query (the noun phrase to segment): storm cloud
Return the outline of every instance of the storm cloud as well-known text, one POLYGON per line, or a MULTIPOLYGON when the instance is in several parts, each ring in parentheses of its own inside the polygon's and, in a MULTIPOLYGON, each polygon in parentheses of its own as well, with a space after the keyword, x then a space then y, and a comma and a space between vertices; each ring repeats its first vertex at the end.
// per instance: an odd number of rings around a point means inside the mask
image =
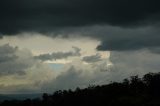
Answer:
POLYGON ((1 13, 0 22, 0 36, 12 35, 16 35, 25 32, 30 33, 34 32, 39 33, 44 33, 48 36, 54 37, 59 35, 63 37, 70 36, 75 37, 76 35, 84 37, 85 36, 97 39, 101 41, 101 45, 96 48, 99 50, 109 50, 113 51, 132 50, 147 48, 151 48, 151 50, 160 46, 159 42, 160 38, 159 37, 160 33, 159 29, 160 15, 160 6, 159 8, 160 1, 158 0, 106 0, 67 0, 69 1, 63 0, 29 0, 25 1, 19 0, 1 0, 0 5, 0 15, 1 13))
POLYGON ((70 0, 66 2, 66 0, 29 0, 25 1, 19 0, 1 0, 0 5, 0 11, 1 15, 0 20, 1 25, 0 26, 0 32, 3 34, 13 34, 24 31, 43 31, 52 31, 52 30, 57 28, 72 27, 82 26, 99 25, 106 25, 104 24, 119 26, 133 26, 151 24, 155 24, 159 23, 159 19, 160 7, 159 8, 160 1, 158 0, 129 0, 131 1, 125 0, 74 0, 70 0))

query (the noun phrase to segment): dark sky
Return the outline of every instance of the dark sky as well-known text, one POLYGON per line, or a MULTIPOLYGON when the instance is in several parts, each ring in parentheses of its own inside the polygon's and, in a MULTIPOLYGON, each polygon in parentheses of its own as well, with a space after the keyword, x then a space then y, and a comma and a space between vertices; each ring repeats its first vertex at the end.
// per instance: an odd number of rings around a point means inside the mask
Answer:
POLYGON ((0 27, 1 29, 1 33, 5 33, 10 34, 15 33, 21 31, 44 30, 60 27, 67 27, 71 26, 72 27, 98 24, 99 25, 107 25, 105 24, 124 27, 135 27, 140 25, 144 25, 157 24, 159 21, 160 6, 159 8, 160 1, 158 0, 66 0, 26 0, 28 1, 20 0, 1 0, 0 7, 1 19, 1 23, 0 27), (11 27, 13 25, 16 27, 11 27))
POLYGON ((125 50, 147 48, 156 48, 160 46, 159 40, 160 40, 159 34, 160 34, 159 28, 160 14, 160 0, 66 0, 8 0, 0 0, 0 30, 1 36, 6 35, 13 35, 17 34, 21 32, 31 32, 50 33, 54 33, 58 31, 58 33, 62 32, 67 33, 73 33, 71 32, 82 30, 81 36, 87 36, 99 39, 103 42, 101 45, 97 47, 100 50, 125 50), (99 29, 92 26, 100 26, 103 27, 99 29), (121 43, 121 45, 118 44, 121 43))

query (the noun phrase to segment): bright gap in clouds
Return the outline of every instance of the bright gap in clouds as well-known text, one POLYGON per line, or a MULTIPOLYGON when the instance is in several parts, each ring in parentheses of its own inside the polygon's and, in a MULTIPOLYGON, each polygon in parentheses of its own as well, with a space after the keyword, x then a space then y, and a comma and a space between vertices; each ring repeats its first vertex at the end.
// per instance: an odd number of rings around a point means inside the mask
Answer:
MULTIPOLYGON (((6 63, 7 66, 4 65, 5 62, 0 63, 0 65, 3 65, 5 70, 8 67, 15 67, 14 71, 10 69, 10 73, 6 73, 1 75, 0 82, 0 92, 7 93, 12 93, 45 92, 52 92, 57 89, 66 89, 78 87, 86 87, 90 84, 101 84, 98 82, 103 82, 103 79, 100 78, 104 76, 103 72, 108 70, 112 64, 109 59, 110 55, 110 51, 97 51, 96 48, 100 43, 100 41, 86 37, 80 37, 70 38, 72 37, 64 38, 59 37, 53 38, 49 37, 39 34, 34 34, 34 36, 29 36, 25 33, 23 37, 15 36, 4 36, 3 39, 0 39, 0 49, 5 52, 5 56, 10 59, 10 58, 15 57, 12 61, 17 64, 6 63), (20 67, 18 70, 18 75, 16 72, 16 67, 20 67), (13 49, 13 52, 8 51, 9 49, 13 49)), ((0 67, 0 74, 4 73, 0 67)))
POLYGON ((20 48, 26 48, 32 51, 33 54, 36 55, 47 53, 49 53, 59 51, 67 51, 71 50, 73 46, 78 47, 80 47, 84 53, 87 53, 92 54, 95 50, 96 46, 100 44, 100 41, 92 39, 87 37, 83 38, 82 37, 66 38, 57 37, 53 38, 45 36, 40 34, 36 34, 33 36, 29 36, 26 34, 22 34, 25 35, 20 37, 18 36, 4 36, 3 39, 0 40, 1 41, 0 43, 1 45, 4 44, 8 43, 13 46, 18 46, 20 48))
MULTIPOLYGON (((88 56, 97 54, 97 53, 101 55, 102 58, 109 58, 110 54, 110 52, 108 51, 101 52, 96 50, 96 48, 100 43, 100 41, 88 37, 84 37, 66 38, 57 37, 53 38, 49 37, 39 34, 35 34, 34 36, 27 36, 30 34, 21 34, 25 36, 21 37, 17 36, 4 36, 3 39, 0 39, 0 45, 8 44, 14 47, 18 47, 20 49, 26 49, 30 50, 33 54, 35 56, 43 54, 50 54, 54 52, 64 52, 73 51, 73 47, 76 47, 80 49, 81 56, 80 57, 88 56)), ((67 58, 55 60, 53 59, 52 61, 50 60, 44 62, 48 63, 55 63, 64 64, 69 63, 73 60, 78 58, 74 57, 71 56, 70 58, 67 58)))

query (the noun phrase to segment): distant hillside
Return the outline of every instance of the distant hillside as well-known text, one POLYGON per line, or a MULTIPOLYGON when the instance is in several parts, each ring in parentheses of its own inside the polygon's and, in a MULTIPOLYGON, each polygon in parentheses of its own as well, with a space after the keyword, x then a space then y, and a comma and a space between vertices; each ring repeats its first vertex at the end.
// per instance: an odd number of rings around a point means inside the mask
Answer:
POLYGON ((160 106, 160 73, 149 73, 143 76, 143 78, 139 78, 138 76, 132 76, 128 79, 124 79, 124 81, 120 83, 114 82, 107 85, 99 86, 89 86, 88 88, 82 89, 78 88, 74 91, 70 90, 66 90, 60 91, 62 90, 57 91, 53 94, 49 94, 45 93, 43 94, 42 99, 36 99, 16 100, 4 101, 4 102, 0 104, 0 106, 160 106))
POLYGON ((37 98, 41 98, 42 94, 0 94, 0 102, 4 101, 5 100, 24 100, 29 98, 32 99, 37 98))
POLYGON ((4 101, 5 100, 12 100, 14 98, 9 97, 6 95, 0 95, 0 102, 4 101))

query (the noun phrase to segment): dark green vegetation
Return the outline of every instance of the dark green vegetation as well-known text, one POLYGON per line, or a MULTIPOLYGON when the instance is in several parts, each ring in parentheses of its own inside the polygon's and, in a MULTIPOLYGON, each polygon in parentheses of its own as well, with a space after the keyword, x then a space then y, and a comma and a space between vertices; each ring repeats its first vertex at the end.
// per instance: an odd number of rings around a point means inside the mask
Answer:
POLYGON ((84 89, 80 89, 78 88, 74 91, 71 90, 57 91, 53 94, 43 94, 42 99, 27 99, 22 101, 18 100, 6 101, 2 102, 0 106, 85 106, 90 106, 94 105, 99 106, 145 106, 160 106, 160 73, 149 73, 145 75, 144 74, 143 78, 139 78, 138 76, 133 76, 129 78, 131 79, 126 79, 121 83, 114 82, 107 85, 99 86, 89 86, 88 88, 84 89))

